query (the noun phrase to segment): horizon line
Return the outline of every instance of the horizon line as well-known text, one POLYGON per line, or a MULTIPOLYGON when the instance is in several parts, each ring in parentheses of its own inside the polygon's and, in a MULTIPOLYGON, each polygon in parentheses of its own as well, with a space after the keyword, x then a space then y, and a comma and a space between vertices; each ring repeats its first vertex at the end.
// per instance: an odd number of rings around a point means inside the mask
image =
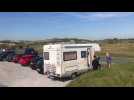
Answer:
POLYGON ((94 39, 90 40, 92 39, 79 38, 67 38, 69 37, 65 38, 58 38, 54 37, 56 38, 49 38, 43 39, 39 39, 35 40, 37 39, 34 39, 30 40, 32 39, 27 40, 23 39, 16 40, 8 39, 0 39, 0 41, 41 41, 55 39, 77 39, 88 40, 93 41, 100 40, 113 39, 134 39, 134 37, 132 38, 116 38, 118 37, 108 38, 98 39, 94 39))

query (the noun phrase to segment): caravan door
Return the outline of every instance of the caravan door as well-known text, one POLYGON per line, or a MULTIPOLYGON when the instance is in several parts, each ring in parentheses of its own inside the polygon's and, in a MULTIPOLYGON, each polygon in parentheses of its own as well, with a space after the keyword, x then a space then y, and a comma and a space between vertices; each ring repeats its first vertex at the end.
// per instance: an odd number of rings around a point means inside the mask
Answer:
POLYGON ((92 53, 92 48, 87 48, 87 64, 90 69, 92 68, 92 55, 93 51, 92 53))

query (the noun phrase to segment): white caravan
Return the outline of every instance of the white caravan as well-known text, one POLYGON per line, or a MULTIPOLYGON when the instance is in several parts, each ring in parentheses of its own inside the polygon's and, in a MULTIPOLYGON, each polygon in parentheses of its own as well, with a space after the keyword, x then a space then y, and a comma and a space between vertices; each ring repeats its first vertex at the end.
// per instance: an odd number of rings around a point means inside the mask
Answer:
POLYGON ((93 57, 95 52, 99 52, 101 49, 99 45, 100 44, 92 43, 90 44, 60 44, 44 45, 43 49, 44 65, 44 72, 47 72, 49 76, 57 77, 61 78, 66 77, 72 77, 76 76, 76 75, 86 71, 90 69, 92 69, 92 63, 93 57))

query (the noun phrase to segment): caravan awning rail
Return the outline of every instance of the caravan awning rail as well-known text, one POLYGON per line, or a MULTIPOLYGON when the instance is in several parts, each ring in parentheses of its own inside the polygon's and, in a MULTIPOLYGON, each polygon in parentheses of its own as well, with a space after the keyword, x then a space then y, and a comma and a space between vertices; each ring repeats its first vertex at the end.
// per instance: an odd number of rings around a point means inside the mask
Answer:
POLYGON ((66 48, 88 48, 93 46, 63 46, 66 48))

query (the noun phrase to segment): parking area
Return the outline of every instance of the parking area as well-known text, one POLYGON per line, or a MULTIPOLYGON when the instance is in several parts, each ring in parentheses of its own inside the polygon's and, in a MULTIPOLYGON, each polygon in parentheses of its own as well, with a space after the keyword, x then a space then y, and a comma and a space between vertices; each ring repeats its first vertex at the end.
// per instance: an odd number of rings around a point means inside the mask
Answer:
POLYGON ((67 85, 70 81, 66 81, 64 82, 56 80, 52 80, 48 78, 47 77, 46 75, 42 75, 40 74, 36 71, 31 69, 32 68, 22 66, 19 64, 12 63, 8 62, 0 62, 0 87, 63 87, 67 85))

